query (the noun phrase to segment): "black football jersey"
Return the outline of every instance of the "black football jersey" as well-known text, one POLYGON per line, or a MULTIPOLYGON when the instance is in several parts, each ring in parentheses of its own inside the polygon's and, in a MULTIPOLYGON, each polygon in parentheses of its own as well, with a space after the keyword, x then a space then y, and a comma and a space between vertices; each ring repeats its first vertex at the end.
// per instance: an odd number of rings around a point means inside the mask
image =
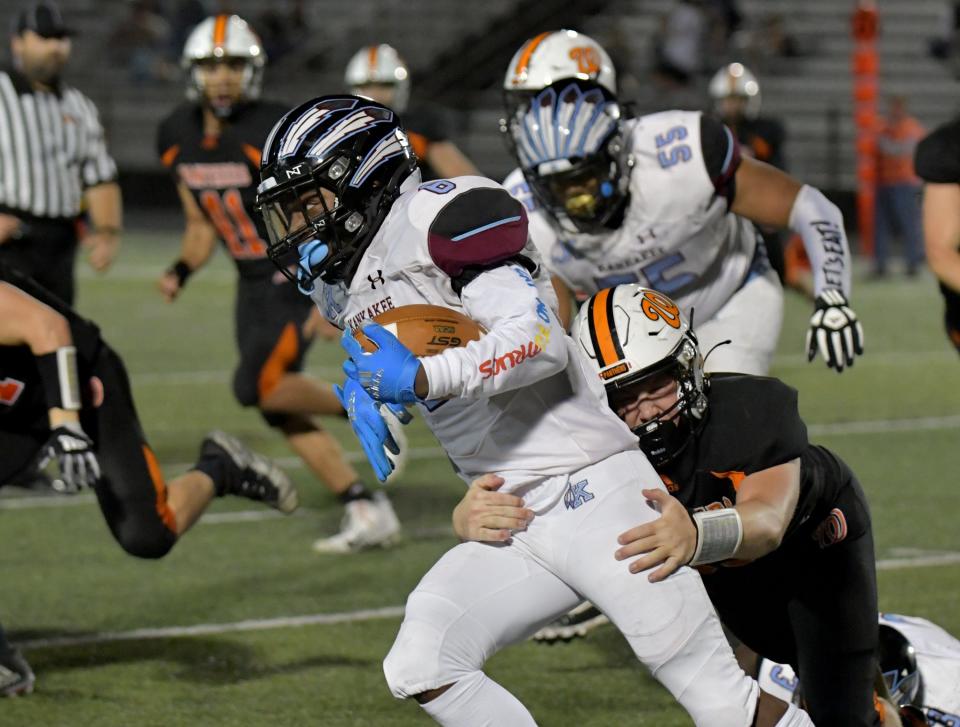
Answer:
POLYGON ((938 183, 960 183, 960 118, 939 127, 921 140, 916 149, 914 161, 916 174, 927 182, 938 183))
POLYGON ((780 122, 771 118, 758 117, 754 119, 743 119, 733 130, 740 143, 744 154, 782 169, 786 166, 783 154, 783 149, 785 134, 784 128, 780 122))
POLYGON ((277 270, 267 257, 266 230, 254 207, 262 146, 274 125, 288 109, 284 105, 268 102, 249 103, 239 109, 218 137, 204 136, 202 110, 198 104, 183 103, 161 122, 157 138, 157 150, 164 165, 170 169, 175 181, 186 186, 215 229, 242 276, 259 277, 273 274, 277 270))
MULTIPOLYGON (((25 345, 0 346, 0 428, 18 431, 42 430, 46 428, 48 407, 35 358, 29 347, 25 345)), ((63 302, 30 279, 0 262, 0 282, 8 283, 46 304, 64 316, 69 323, 74 346, 77 351, 77 365, 81 383, 87 379, 102 345, 99 328, 93 323, 77 314, 63 302)), ((81 386, 82 399, 86 400, 88 387, 81 386)))
POLYGON ((804 522, 819 523, 831 507, 847 478, 845 466, 828 450, 808 443, 806 427, 799 414, 797 391, 774 378, 737 374, 712 374, 710 378, 709 401, 707 419, 700 431, 674 460, 660 468, 660 473, 669 491, 693 512, 732 506, 736 504, 737 491, 743 479, 752 474, 800 458, 801 466, 800 492, 795 514, 784 537, 790 537, 804 522))
POLYGON ((450 139, 445 117, 441 111, 433 107, 421 104, 416 109, 401 114, 401 121, 410 141, 418 160, 423 181, 435 180, 439 176, 426 160, 430 145, 450 139))

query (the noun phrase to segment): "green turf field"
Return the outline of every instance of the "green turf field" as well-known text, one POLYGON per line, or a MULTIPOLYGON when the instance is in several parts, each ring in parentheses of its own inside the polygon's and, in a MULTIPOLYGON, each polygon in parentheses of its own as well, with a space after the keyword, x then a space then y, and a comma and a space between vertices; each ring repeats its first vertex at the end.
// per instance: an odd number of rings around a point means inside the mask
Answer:
MULTIPOLYGON (((116 547, 90 497, 48 499, 44 504, 7 491, 0 504, 0 618, 38 673, 37 692, 27 699, 0 701, 0 725, 324 725, 432 725, 415 704, 392 700, 379 667, 399 625, 398 609, 420 576, 454 542, 447 519, 462 490, 425 427, 417 421, 408 430, 419 455, 391 493, 407 532, 404 544, 396 550, 341 557, 314 555, 311 540, 336 529, 340 512, 326 492, 288 458, 304 507, 293 518, 265 517, 247 501, 218 501, 203 521, 161 562, 136 561, 116 547), (191 636, 124 631, 245 622, 249 631, 212 630, 191 636), (326 625, 317 617, 301 627, 270 619, 333 614, 326 625), (75 638, 75 645, 49 645, 50 640, 75 638)), ((952 463, 960 438, 960 362, 942 334, 940 302, 931 278, 857 284, 853 301, 866 329, 867 355, 842 377, 801 356, 809 304, 791 295, 774 373, 801 390, 801 406, 815 440, 834 448, 854 467, 872 501, 880 572, 880 603, 884 610, 926 616, 960 635, 960 486, 952 463)), ((129 366, 142 423, 168 475, 178 474, 193 459, 204 431, 221 426, 268 454, 289 458, 282 439, 233 401, 229 385, 233 363, 232 272, 221 255, 208 271, 195 277, 174 307, 163 304, 153 288, 154 279, 176 254, 176 235, 129 235, 122 256, 111 274, 97 279, 83 266, 78 309, 95 319, 129 366)), ((549 647, 524 644, 497 655, 488 671, 528 704, 542 726, 689 725, 664 691, 635 664, 626 643, 608 627, 586 642, 549 647)), ((311 353, 310 369, 319 376, 335 376, 342 357, 336 345, 318 344, 311 353)), ((350 451, 359 452, 346 424, 330 423, 350 451)))

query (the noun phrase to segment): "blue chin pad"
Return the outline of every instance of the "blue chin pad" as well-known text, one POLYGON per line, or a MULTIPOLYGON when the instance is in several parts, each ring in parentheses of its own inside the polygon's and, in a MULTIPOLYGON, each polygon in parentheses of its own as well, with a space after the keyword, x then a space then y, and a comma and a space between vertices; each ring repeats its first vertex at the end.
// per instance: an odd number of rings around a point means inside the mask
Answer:
POLYGON ((608 198, 612 196, 614 192, 614 187, 610 181, 604 181, 600 186, 600 192, 603 197, 608 198))
POLYGON ((319 240, 314 239, 298 245, 298 250, 300 255, 297 273, 299 291, 305 295, 310 295, 314 289, 314 280, 308 278, 308 271, 311 275, 315 270, 329 255, 328 245, 319 240))

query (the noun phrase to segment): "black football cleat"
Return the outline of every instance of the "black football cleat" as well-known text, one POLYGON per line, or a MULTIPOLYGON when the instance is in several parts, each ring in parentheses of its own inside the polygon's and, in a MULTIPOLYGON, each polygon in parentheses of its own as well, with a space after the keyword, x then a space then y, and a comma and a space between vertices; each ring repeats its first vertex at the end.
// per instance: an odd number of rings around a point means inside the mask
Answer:
POLYGON ((251 450, 238 439, 222 431, 214 430, 206 436, 201 447, 201 460, 216 457, 224 464, 222 482, 215 482, 218 496, 231 494, 262 502, 286 514, 292 513, 299 506, 298 494, 289 477, 272 460, 251 450))
POLYGON ((29 694, 34 690, 35 676, 29 665, 18 650, 14 649, 4 653, 0 653, 0 697, 14 697, 29 694))
POLYGON ((578 638, 585 638, 590 632, 603 625, 609 623, 609 619, 589 602, 584 602, 535 633, 532 637, 534 641, 545 644, 554 644, 558 642, 568 642, 578 638))

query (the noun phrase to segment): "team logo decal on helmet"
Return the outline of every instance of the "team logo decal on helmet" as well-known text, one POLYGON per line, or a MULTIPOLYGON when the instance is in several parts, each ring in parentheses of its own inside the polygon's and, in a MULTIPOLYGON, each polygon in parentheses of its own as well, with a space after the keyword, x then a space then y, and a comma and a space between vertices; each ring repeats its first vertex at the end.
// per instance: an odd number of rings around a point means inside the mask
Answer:
POLYGON ((708 379, 703 372, 703 361, 695 335, 674 301, 662 294, 634 283, 601 290, 582 306, 573 326, 571 335, 579 344, 581 351, 605 386, 610 407, 619 412, 635 403, 640 392, 675 382, 677 396, 675 404, 652 419, 641 422, 633 428, 643 450, 655 466, 667 463, 680 453, 706 419, 708 379))
POLYGON ((350 281, 365 250, 399 192, 401 183, 416 170, 416 159, 395 113, 385 106, 363 98, 348 95, 319 97, 290 111, 276 125, 265 142, 257 204, 268 230, 268 255, 288 277, 297 282, 305 292, 310 292, 318 276, 327 282, 350 281))
POLYGON ((573 80, 555 83, 535 95, 528 105, 519 109, 509 123, 509 133, 515 155, 533 193, 549 213, 570 232, 598 232, 622 207, 626 194, 632 160, 624 154, 621 133, 621 111, 618 103, 604 88, 594 83, 573 80))

